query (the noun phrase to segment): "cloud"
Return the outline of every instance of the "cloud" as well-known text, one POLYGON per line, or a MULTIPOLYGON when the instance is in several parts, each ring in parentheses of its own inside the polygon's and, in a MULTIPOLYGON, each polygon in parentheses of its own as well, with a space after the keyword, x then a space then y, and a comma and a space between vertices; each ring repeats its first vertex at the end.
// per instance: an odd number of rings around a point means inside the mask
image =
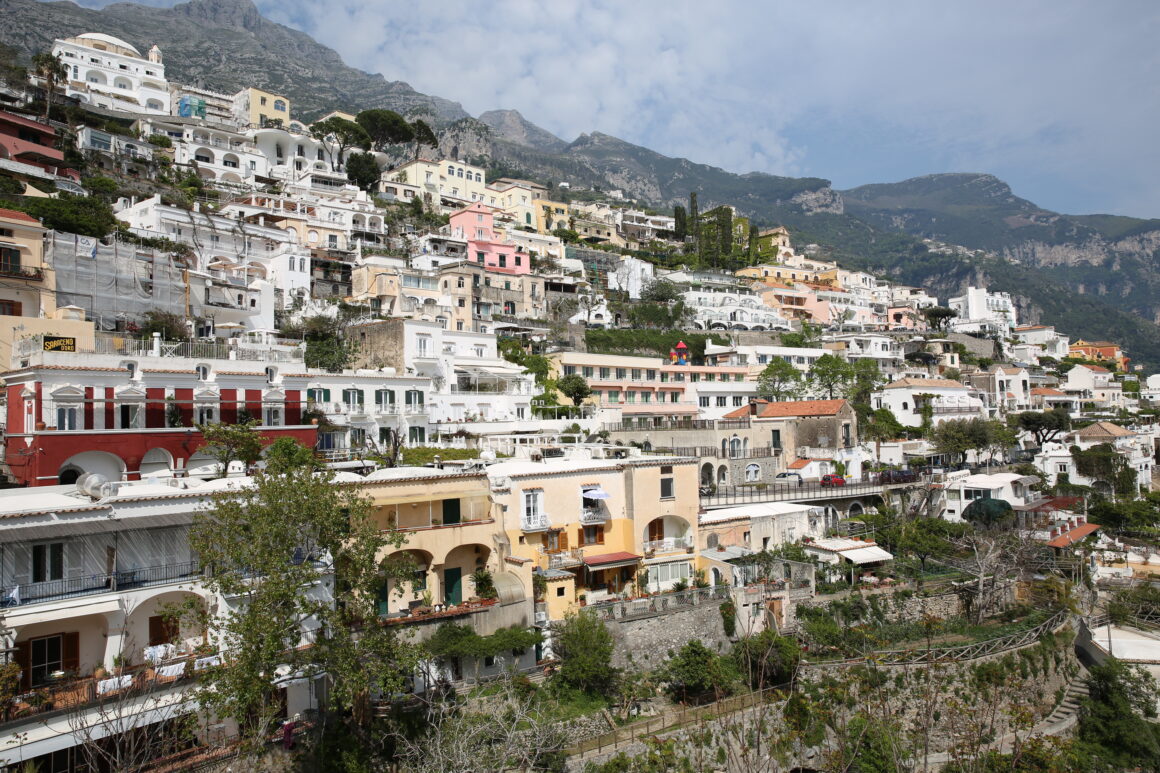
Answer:
POLYGON ((552 3, 517 0, 489 2, 398 0, 256 0, 266 17, 300 29, 340 52, 349 64, 460 102, 472 113, 510 107, 567 140, 596 129, 665 153, 743 171, 828 177, 841 187, 942 171, 988 171, 1009 181, 1018 194, 1062 211, 1110 210, 1139 215, 1160 215, 1160 152, 1152 138, 1160 113, 1154 78, 1160 67, 1160 5, 1147 0, 1093 4, 1084 0, 957 0, 953 2, 832 0, 826 3, 678 0, 558 0, 552 3))

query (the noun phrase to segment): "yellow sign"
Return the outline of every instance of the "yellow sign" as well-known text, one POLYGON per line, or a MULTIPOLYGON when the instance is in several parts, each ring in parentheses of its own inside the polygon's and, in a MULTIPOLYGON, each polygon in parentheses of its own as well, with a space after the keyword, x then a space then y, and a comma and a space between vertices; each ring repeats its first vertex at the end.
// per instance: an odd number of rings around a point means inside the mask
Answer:
POLYGON ((43 341, 43 351, 76 352, 76 341, 75 337, 52 336, 44 336, 43 341))

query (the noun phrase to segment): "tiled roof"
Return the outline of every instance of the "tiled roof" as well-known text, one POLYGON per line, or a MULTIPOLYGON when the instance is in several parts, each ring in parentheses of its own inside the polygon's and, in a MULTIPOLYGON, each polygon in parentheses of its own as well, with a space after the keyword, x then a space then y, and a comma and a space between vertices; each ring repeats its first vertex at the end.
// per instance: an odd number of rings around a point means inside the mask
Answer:
MULTIPOLYGON (((778 402, 757 401, 758 409, 756 416, 762 418, 799 417, 810 416, 830 416, 838 414, 847 403, 846 400, 836 399, 834 400, 821 400, 778 402)), ((723 418, 743 418, 750 415, 750 407, 746 406, 726 414, 723 418)))
POLYGON ((40 226, 40 221, 23 212, 2 208, 0 208, 0 217, 32 223, 40 226))
POLYGON ((1133 435, 1133 432, 1111 422, 1103 421, 1098 421, 1076 432, 1076 436, 1085 439, 1105 437, 1128 437, 1133 435))
POLYGON ((1075 528, 1049 541, 1047 545, 1054 548, 1065 548, 1092 534, 1100 528, 1098 524, 1088 523, 1084 523, 1079 525, 1075 528))
POLYGON ((1030 390, 1030 394, 1033 396, 1066 396, 1066 393, 1057 389, 1046 387, 1035 387, 1030 390))
POLYGON ((1091 365, 1085 364, 1080 364, 1075 367, 1080 367, 1088 369, 1090 371, 1097 373, 1109 373, 1109 370, 1100 366, 1091 365))
POLYGON ((788 465, 788 469, 796 470, 806 468, 811 462, 817 462, 832 461, 825 459, 821 459, 801 458, 803 459, 798 459, 788 465))

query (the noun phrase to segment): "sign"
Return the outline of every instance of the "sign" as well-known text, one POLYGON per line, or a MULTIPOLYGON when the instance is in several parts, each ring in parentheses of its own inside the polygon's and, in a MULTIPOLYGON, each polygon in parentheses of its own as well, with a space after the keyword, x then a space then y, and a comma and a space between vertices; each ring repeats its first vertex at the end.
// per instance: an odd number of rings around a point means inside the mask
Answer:
POLYGON ((75 337, 69 337, 44 335, 43 339, 43 347, 44 351, 72 352, 76 352, 76 341, 75 337))

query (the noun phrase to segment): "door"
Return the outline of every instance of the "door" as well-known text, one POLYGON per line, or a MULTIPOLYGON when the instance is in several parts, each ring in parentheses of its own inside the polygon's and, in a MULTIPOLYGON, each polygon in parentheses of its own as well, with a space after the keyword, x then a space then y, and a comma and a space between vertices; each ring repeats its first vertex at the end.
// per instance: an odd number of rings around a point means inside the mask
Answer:
POLYGON ((444 597, 444 603, 450 605, 457 605, 461 603, 462 599, 462 568, 446 568, 443 575, 444 597))
POLYGON ((460 498, 443 500, 442 506, 443 510, 443 525, 459 524, 461 521, 461 509, 460 498))
POLYGON ((651 542, 656 542, 664 539, 664 525, 663 520, 658 518, 650 522, 648 526, 648 540, 651 542))

